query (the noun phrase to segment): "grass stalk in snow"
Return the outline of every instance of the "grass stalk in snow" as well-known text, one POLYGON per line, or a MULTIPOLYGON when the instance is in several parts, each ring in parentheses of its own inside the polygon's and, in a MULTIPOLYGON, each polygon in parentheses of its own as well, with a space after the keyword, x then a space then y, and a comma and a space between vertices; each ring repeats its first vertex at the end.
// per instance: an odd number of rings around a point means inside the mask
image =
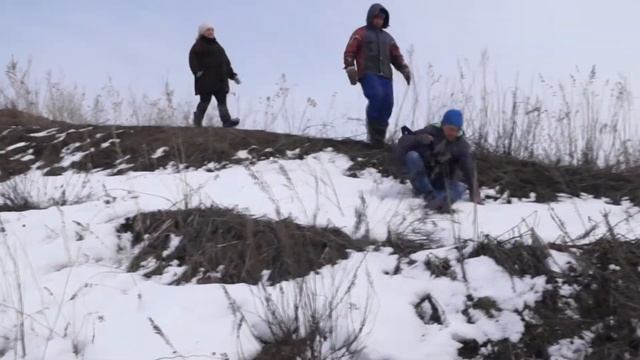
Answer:
POLYGON ((258 173, 248 164, 246 164, 245 168, 247 172, 253 180, 263 193, 267 196, 269 201, 273 204, 277 218, 282 219, 284 218, 279 201, 274 192, 270 184, 266 181, 262 175, 258 173))
POLYGON ((12 178, 4 182, 0 183, 0 210, 5 211, 23 211, 35 209, 43 209, 55 206, 62 206, 78 204, 86 202, 93 198, 92 190, 89 186, 90 175, 86 174, 82 176, 71 176, 69 180, 61 183, 52 178, 35 174, 26 173, 12 178))
POLYGON ((171 349, 173 354, 183 358, 183 357, 180 353, 172 343, 168 337, 164 332, 160 326, 155 322, 153 318, 149 317, 147 318, 154 333, 160 337, 167 346, 171 349))
POLYGON ((279 173, 285 180, 285 186, 294 196, 296 200, 302 209, 307 220, 307 221, 311 220, 304 201, 301 196, 291 176, 285 166, 279 163, 278 169, 279 173))
POLYGON ((27 350, 25 330, 25 318, 23 292, 20 265, 12 249, 7 240, 6 230, 0 220, 0 231, 2 238, 2 243, 0 255, 0 268, 5 279, 5 290, 4 288, 5 296, 0 297, 1 300, 6 297, 15 304, 8 307, 13 308, 16 318, 16 341, 20 346, 20 355, 16 347, 15 356, 27 357, 27 350), (10 277, 13 273, 13 279, 10 277))
POLYGON ((257 300, 256 309, 246 309, 239 305, 226 288, 224 289, 226 297, 237 320, 238 339, 243 328, 247 328, 255 340, 262 344, 262 351, 254 358, 263 359, 294 358, 308 360, 351 359, 363 350, 361 342, 366 332, 367 322, 371 314, 370 287, 366 299, 358 298, 358 304, 365 304, 360 308, 353 308, 351 298, 359 276, 370 276, 364 267, 364 256, 363 261, 358 264, 350 275, 342 274, 332 274, 327 281, 326 276, 314 274, 270 287, 263 282, 259 284, 254 296, 257 300))

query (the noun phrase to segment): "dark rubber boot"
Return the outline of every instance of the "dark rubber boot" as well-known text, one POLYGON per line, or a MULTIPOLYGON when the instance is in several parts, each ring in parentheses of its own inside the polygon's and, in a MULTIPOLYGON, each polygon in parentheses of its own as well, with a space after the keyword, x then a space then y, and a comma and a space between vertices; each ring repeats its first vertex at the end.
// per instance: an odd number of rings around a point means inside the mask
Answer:
POLYGON ((202 127, 204 117, 208 107, 209 103, 207 103, 200 101, 197 106, 195 111, 194 114, 193 122, 195 127, 202 127))
POLYGON ((434 191, 429 194, 425 195, 426 208, 435 212, 443 214, 448 213, 452 211, 449 200, 446 193, 442 193, 434 191))
POLYGON ((230 113, 226 104, 218 104, 218 108, 221 121, 223 125, 223 127, 227 128, 231 128, 236 127, 239 123, 239 119, 231 117, 230 113))
POLYGON ((377 149, 381 149, 384 148, 387 128, 387 126, 382 126, 369 124, 367 125, 368 135, 368 139, 371 146, 377 149))
POLYGON ((197 111, 193 113, 193 125, 196 127, 202 127, 202 122, 203 118, 201 115, 200 117, 197 111))
POLYGON ((231 128, 236 127, 239 123, 240 122, 239 119, 235 118, 237 119, 232 119, 225 121, 222 122, 223 126, 223 127, 227 128, 231 128))

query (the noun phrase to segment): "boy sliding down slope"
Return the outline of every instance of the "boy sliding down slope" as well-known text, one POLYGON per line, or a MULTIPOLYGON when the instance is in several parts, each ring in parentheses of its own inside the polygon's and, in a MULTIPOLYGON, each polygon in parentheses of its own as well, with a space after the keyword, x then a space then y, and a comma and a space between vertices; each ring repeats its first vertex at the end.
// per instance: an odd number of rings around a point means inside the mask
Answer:
POLYGON ((415 192, 424 196, 428 207, 439 212, 447 212, 452 204, 460 199, 468 188, 472 202, 480 204, 481 200, 477 187, 476 179, 475 162, 470 145, 465 138, 462 130, 463 124, 463 115, 459 110, 451 109, 445 113, 440 124, 430 125, 418 131, 404 134, 399 140, 394 152, 397 163, 404 168, 408 175, 415 192), (463 182, 456 181, 457 173, 461 173, 463 182))

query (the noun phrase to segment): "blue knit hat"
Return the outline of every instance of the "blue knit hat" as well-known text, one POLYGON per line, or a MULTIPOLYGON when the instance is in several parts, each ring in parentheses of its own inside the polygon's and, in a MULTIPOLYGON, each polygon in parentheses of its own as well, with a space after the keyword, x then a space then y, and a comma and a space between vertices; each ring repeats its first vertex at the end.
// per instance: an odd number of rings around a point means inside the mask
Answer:
POLYGON ((445 113, 441 122, 441 125, 444 126, 448 125, 457 127, 458 129, 462 129, 464 121, 463 119, 463 115, 461 111, 456 109, 450 109, 445 113))

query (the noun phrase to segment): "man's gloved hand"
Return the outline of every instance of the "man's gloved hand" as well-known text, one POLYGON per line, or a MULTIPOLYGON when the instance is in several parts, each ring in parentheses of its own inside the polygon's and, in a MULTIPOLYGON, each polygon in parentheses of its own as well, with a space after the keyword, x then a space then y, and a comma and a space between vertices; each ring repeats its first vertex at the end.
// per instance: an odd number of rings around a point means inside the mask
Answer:
POLYGON ((411 72, 408 66, 406 66, 401 72, 404 78, 407 83, 407 85, 410 85, 411 81, 411 72))
POLYGON ((203 75, 204 71, 198 71, 195 76, 197 78, 201 77, 203 75))
POLYGON ((358 81, 358 74, 356 69, 355 66, 350 66, 345 69, 346 72, 351 85, 357 85, 358 81))
POLYGON ((237 75, 232 79, 236 84, 240 85, 242 83, 239 77, 237 75))
POLYGON ((431 135, 424 133, 422 134, 416 135, 418 139, 419 142, 426 145, 427 144, 429 144, 433 142, 433 138, 431 135))
POLYGON ((408 126, 403 126, 402 125, 401 130, 402 135, 415 135, 415 131, 414 133, 408 126))

